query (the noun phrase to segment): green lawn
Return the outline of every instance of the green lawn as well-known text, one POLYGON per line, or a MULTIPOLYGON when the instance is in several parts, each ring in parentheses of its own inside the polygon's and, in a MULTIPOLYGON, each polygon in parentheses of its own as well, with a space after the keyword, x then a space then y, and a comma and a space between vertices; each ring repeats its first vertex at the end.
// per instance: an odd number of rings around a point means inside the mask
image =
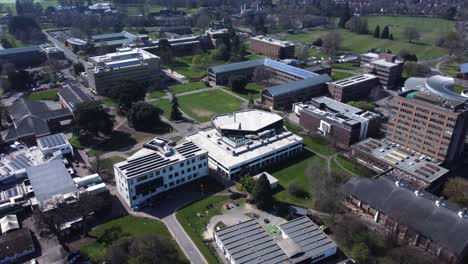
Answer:
POLYGON ((446 62, 441 64, 440 69, 443 73, 444 72, 453 77, 457 77, 456 76, 459 72, 459 63, 455 62, 446 62))
POLYGON ((189 56, 179 57, 175 58, 172 65, 166 65, 164 66, 175 71, 189 79, 192 78, 199 78, 203 76, 207 73, 206 69, 211 66, 226 63, 224 62, 212 61, 208 53, 200 55, 200 61, 197 65, 192 63, 193 56, 189 56))
POLYGON ((150 103, 163 111, 163 116, 167 118, 168 120, 170 117, 171 106, 170 101, 169 99, 159 99, 161 100, 157 100, 150 103))
POLYGON ((210 242, 205 242, 202 237, 202 233, 205 231, 205 227, 213 216, 222 214, 221 209, 223 204, 231 200, 228 196, 210 196, 206 198, 185 207, 179 210, 176 215, 177 219, 187 233, 200 251, 207 260, 209 264, 222 263, 219 258, 215 250, 210 242), (197 213, 201 213, 201 217, 197 216, 197 213))
POLYGON ((34 92, 27 96, 27 99, 32 100, 58 100, 58 97, 57 92, 60 90, 57 88, 55 89, 51 89, 42 91, 34 92))
POLYGON ((457 84, 455 84, 453 90, 454 93, 460 94, 463 90, 468 89, 468 88, 465 87, 457 84))
POLYGON ((144 218, 129 216, 125 216, 95 227, 90 233, 90 235, 96 237, 96 240, 81 247, 81 252, 89 256, 93 263, 101 263, 106 253, 107 248, 114 242, 123 239, 130 238, 134 238, 146 235, 158 235, 164 237, 168 241, 177 249, 180 261, 187 262, 185 256, 163 223, 159 221, 144 218))
POLYGON ((303 138, 304 144, 315 152, 325 155, 329 156, 334 154, 336 151, 331 145, 331 143, 326 139, 320 136, 316 135, 311 135, 313 136, 304 136, 303 138))
POLYGON ((361 71, 359 63, 335 63, 332 65, 332 69, 346 70, 350 71, 354 71, 358 72, 361 71))
MULTIPOLYGON (((397 17, 373 16, 368 18, 369 22, 369 29, 372 33, 376 25, 380 25, 381 29, 388 24, 390 28, 390 33, 394 35, 395 40, 380 39, 374 38, 370 35, 361 35, 353 33, 345 29, 335 29, 342 37, 341 49, 358 53, 364 53, 373 48, 379 48, 385 50, 390 49, 393 53, 397 53, 402 49, 406 49, 411 53, 415 53, 419 59, 427 59, 439 57, 444 55, 448 52, 445 49, 435 46, 435 41, 436 37, 445 34, 451 30, 455 30, 453 22, 441 19, 420 17, 397 17), (421 39, 414 43, 410 43, 403 38, 403 32, 406 27, 415 27, 421 34, 421 39)), ((328 33, 330 30, 319 29, 303 33, 284 36, 285 39, 302 43, 310 44, 318 38, 328 33)))
POLYGON ((202 89, 207 87, 204 82, 187 82, 189 83, 177 84, 179 85, 170 86, 169 88, 172 93, 177 94, 192 91, 202 89))
POLYGON ((355 74, 350 73, 346 72, 334 71, 332 71, 332 76, 333 80, 339 80, 348 78, 355 75, 355 74))
POLYGON ((376 173, 364 166, 360 164, 356 161, 344 156, 340 154, 339 156, 338 154, 336 161, 342 166, 349 171, 359 176, 368 177, 375 175, 376 173))
POLYGON ((107 152, 114 151, 125 148, 128 148, 136 144, 137 140, 128 133, 120 131, 114 131, 110 137, 106 138, 84 138, 80 139, 74 135, 69 142, 75 147, 79 149, 89 148, 88 155, 92 156, 98 154, 107 152))
POLYGON ((206 122, 210 120, 212 116, 217 114, 228 113, 236 111, 240 109, 241 100, 222 91, 218 90, 212 90, 214 91, 209 91, 193 94, 178 97, 179 103, 182 111, 194 119, 199 122, 206 122))
POLYGON ((156 90, 151 92, 148 95, 149 98, 160 98, 166 96, 166 92, 165 91, 157 90, 156 90))
POLYGON ((278 192, 273 195, 277 200, 306 207, 312 207, 313 201, 310 199, 311 195, 306 199, 305 198, 300 198, 290 195, 287 190, 288 185, 294 182, 297 183, 309 192, 312 188, 312 181, 308 171, 310 167, 311 162, 317 161, 321 164, 326 167, 326 161, 323 159, 304 149, 304 153, 300 157, 289 160, 282 164, 280 164, 272 170, 275 171, 271 174, 279 180, 278 192))
POLYGON ((246 85, 245 92, 243 92, 241 93, 230 90, 232 92, 248 100, 252 98, 253 99, 257 99, 261 97, 261 91, 266 87, 262 85, 255 83, 250 83, 246 85))
POLYGON ((102 160, 102 169, 104 170, 111 175, 114 175, 113 165, 116 163, 120 162, 125 160, 125 159, 119 156, 113 156, 102 160))

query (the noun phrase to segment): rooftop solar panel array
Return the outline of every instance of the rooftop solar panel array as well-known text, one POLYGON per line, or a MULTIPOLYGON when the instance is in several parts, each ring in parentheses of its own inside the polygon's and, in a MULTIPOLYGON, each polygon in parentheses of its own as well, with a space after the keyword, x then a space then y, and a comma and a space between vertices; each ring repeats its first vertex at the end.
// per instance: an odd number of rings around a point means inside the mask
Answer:
POLYGON ((38 139, 39 142, 43 147, 50 148, 66 144, 66 142, 63 134, 55 134, 51 135, 39 138, 38 139))
POLYGON ((337 247, 335 243, 314 223, 307 217, 303 215, 303 217, 298 218, 281 225, 280 227, 288 236, 290 238, 302 248, 305 254, 312 258, 313 257, 319 255, 325 251, 337 247))
POLYGON ((201 151, 201 150, 197 145, 192 142, 186 142, 179 146, 174 149, 181 154, 184 158, 189 158, 194 156, 196 152, 201 151))
POLYGON ((273 60, 269 59, 265 59, 264 64, 265 66, 274 68, 275 69, 300 77, 304 79, 313 77, 318 75, 318 74, 305 70, 292 66, 273 60))
POLYGON ((218 237, 222 242, 225 248, 236 262, 237 264, 258 263, 269 263, 273 264, 278 263, 289 263, 287 256, 268 234, 260 226, 255 219, 253 219, 216 231, 218 237))

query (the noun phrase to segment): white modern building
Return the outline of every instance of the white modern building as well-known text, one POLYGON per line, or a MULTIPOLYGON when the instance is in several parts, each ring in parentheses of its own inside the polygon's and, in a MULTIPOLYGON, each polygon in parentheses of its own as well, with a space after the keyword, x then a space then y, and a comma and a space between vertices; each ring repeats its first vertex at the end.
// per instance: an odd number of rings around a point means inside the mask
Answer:
POLYGON ((124 81, 133 81, 143 83, 149 83, 157 78, 160 73, 160 59, 159 57, 139 48, 118 48, 116 52, 100 56, 90 57, 89 60, 92 65, 86 71, 89 86, 99 94, 105 89, 118 83, 124 81))
POLYGON ((118 192, 127 205, 132 208, 143 203, 150 198, 156 195, 179 186, 208 175, 208 157, 207 152, 191 142, 187 142, 177 145, 173 142, 164 138, 156 138, 143 145, 142 149, 124 161, 114 164, 114 172, 118 192))
POLYGON ((213 129, 201 131, 196 134, 188 136, 187 140, 192 142, 204 149, 208 152, 208 159, 210 168, 216 171, 223 177, 230 180, 231 178, 240 177, 248 173, 256 173, 260 172, 265 168, 281 160, 287 159, 301 152, 303 148, 303 142, 302 138, 288 131, 283 125, 283 118, 276 114, 269 112, 258 110, 248 110, 233 113, 214 116, 212 120, 213 129))

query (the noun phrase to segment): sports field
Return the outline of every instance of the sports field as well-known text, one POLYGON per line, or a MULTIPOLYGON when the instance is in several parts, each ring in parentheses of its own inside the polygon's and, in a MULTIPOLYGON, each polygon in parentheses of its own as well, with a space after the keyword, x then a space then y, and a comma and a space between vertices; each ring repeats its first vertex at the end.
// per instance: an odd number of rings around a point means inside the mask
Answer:
MULTIPOLYGON (((358 53, 362 53, 366 52, 372 48, 388 49, 397 54, 402 49, 406 49, 411 53, 415 53, 421 59, 427 59, 436 58, 445 55, 448 51, 435 45, 435 41, 438 36, 442 36, 451 31, 455 30, 453 22, 446 20, 434 18, 414 17, 397 17, 377 16, 368 18, 369 27, 369 31, 373 32, 376 25, 380 25, 381 31, 386 24, 390 29, 390 33, 394 35, 394 40, 382 39, 375 38, 371 35, 361 35, 353 33, 346 29, 335 29, 342 37, 341 49, 358 53), (404 38, 403 33, 406 27, 413 27, 417 29, 422 37, 414 43, 410 43, 404 38)), ((285 36, 284 39, 302 43, 310 44, 318 38, 323 36, 332 30, 331 29, 314 30, 304 33, 289 35, 285 36)))

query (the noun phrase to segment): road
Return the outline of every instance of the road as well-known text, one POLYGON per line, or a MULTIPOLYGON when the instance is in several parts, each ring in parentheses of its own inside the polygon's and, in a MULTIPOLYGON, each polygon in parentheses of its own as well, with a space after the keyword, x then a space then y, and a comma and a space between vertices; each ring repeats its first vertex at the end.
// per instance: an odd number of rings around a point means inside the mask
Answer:
POLYGON ((43 30, 43 32, 47 37, 48 40, 58 47, 63 50, 65 55, 68 59, 74 63, 81 62, 86 67, 87 64, 89 64, 85 61, 81 59, 67 47, 60 41, 50 35, 49 35, 47 31, 43 30))

